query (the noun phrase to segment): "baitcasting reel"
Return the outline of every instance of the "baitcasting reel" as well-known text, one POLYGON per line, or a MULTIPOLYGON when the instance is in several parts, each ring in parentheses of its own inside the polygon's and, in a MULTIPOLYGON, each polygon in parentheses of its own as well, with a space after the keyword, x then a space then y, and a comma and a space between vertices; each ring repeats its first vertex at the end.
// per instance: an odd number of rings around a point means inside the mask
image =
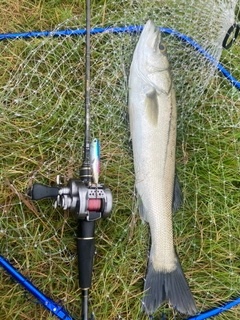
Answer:
POLYGON ((38 200, 46 198, 50 198, 55 199, 55 207, 59 206, 64 210, 70 209, 68 210, 75 215, 73 216, 78 220, 80 219, 90 221, 94 221, 99 219, 104 218, 109 216, 112 208, 112 194, 109 188, 105 188, 103 184, 96 184, 85 182, 79 179, 70 179, 67 186, 61 186, 59 176, 57 178, 57 186, 51 187, 44 185, 36 183, 31 188, 28 193, 32 200, 38 200))

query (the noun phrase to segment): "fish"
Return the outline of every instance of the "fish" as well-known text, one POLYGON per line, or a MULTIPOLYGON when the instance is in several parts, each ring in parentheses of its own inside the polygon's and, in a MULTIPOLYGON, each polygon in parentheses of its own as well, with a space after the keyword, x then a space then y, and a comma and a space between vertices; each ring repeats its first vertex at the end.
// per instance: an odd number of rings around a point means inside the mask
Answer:
POLYGON ((130 131, 130 136, 132 143, 135 177, 135 186, 139 201, 139 212, 142 219, 150 224, 151 246, 146 277, 144 287, 144 295, 142 301, 142 310, 149 315, 155 312, 162 303, 167 302, 181 314, 192 315, 197 313, 196 304, 187 282, 174 246, 172 214, 181 207, 181 191, 176 174, 175 163, 177 124, 177 113, 175 93, 166 49, 160 30, 155 26, 153 21, 149 20, 144 26, 134 52, 130 68, 128 88, 129 89, 128 100, 130 131))
POLYGON ((98 139, 96 138, 94 138, 91 143, 90 146, 90 162, 92 174, 93 183, 96 184, 98 184, 100 171, 100 144, 98 139))

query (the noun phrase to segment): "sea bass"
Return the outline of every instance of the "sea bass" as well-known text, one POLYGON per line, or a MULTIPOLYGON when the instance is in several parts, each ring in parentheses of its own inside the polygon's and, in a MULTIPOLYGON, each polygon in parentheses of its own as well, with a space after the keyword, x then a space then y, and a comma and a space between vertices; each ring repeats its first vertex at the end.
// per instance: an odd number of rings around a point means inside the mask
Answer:
POLYGON ((148 269, 145 282, 145 295, 142 302, 143 308, 147 314, 151 314, 165 301, 169 302, 180 313, 192 315, 197 313, 196 305, 186 280, 174 247, 172 216, 173 212, 179 208, 181 203, 181 193, 175 173, 175 160, 177 117, 175 94, 169 68, 165 45, 162 43, 161 34, 150 19, 144 27, 134 52, 129 78, 129 108, 130 130, 133 150, 135 177, 135 185, 139 197, 140 205, 139 211, 142 218, 149 223, 152 243, 148 264, 148 269))

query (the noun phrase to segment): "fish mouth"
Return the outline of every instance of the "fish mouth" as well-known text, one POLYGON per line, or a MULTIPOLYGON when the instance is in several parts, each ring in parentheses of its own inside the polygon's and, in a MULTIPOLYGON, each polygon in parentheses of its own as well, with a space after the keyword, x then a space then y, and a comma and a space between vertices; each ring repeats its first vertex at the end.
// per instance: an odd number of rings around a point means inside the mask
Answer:
POLYGON ((146 33, 146 43, 148 46, 150 48, 154 50, 158 50, 160 42, 161 42, 161 33, 159 29, 160 28, 157 28, 152 20, 148 20, 144 27, 143 32, 142 30, 143 38, 145 38, 144 34, 145 35, 146 33))

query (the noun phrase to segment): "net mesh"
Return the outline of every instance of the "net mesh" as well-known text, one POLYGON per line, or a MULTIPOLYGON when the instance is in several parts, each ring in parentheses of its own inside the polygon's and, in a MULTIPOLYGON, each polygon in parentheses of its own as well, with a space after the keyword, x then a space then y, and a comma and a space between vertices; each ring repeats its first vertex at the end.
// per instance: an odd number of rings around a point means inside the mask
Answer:
MULTIPOLYGON (((33 202, 26 195, 27 189, 35 182, 49 185, 54 184, 57 174, 61 175, 64 184, 72 177, 78 177, 83 154, 84 128, 84 113, 85 39, 79 36, 53 37, 21 39, 0 42, 1 59, 0 68, 1 79, 0 114, 1 127, 0 138, 1 169, 0 194, 0 252, 39 288, 56 301, 61 301, 74 318, 80 314, 80 310, 75 237, 76 223, 69 213, 52 207, 52 202, 47 200, 33 202)), ((217 306, 239 295, 239 247, 240 129, 240 93, 218 70, 216 66, 190 45, 173 35, 164 33, 177 99, 178 112, 177 169, 183 195, 182 209, 173 217, 176 248, 199 310, 203 311, 217 306)), ((91 136, 99 138, 101 145, 101 171, 100 180, 112 190, 114 202, 111 217, 96 223, 96 247, 92 287, 90 301, 97 319, 145 319, 140 307, 150 239, 147 225, 142 223, 138 215, 134 192, 134 174, 127 113, 128 77, 130 64, 139 33, 106 33, 91 35, 91 136)), ((113 1, 110 6, 104 5, 92 12, 92 27, 136 25, 142 25, 151 17, 158 26, 174 29, 189 36, 202 46, 236 78, 240 79, 239 37, 229 50, 222 50, 222 42, 230 26, 239 19, 239 4, 235 1, 214 0, 208 1, 133 1, 113 1)), ((37 303, 34 307, 16 284, 1 274, 1 290, 9 299, 8 303, 4 303, 0 311, 1 318, 28 319, 51 319, 50 313, 37 303)), ((55 30, 84 28, 84 15, 68 19, 55 30)), ((164 304, 155 315, 160 318, 163 312, 168 319, 177 317, 172 309, 164 304)), ((237 319, 240 315, 239 307, 219 315, 218 319, 237 319)))

